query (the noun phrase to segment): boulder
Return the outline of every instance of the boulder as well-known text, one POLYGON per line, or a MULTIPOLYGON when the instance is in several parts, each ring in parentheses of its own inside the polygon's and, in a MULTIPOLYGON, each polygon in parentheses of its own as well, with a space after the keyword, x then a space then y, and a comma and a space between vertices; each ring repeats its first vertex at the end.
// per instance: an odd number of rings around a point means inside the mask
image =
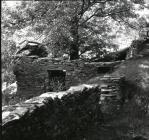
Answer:
POLYGON ((35 56, 42 57, 46 57, 48 56, 48 52, 46 46, 43 44, 37 42, 29 41, 26 40, 21 43, 19 48, 20 48, 16 53, 17 58, 18 56, 21 57, 26 55, 27 56, 35 56))
POLYGON ((2 104, 4 105, 8 104, 7 105, 12 103, 10 103, 13 99, 14 98, 15 98, 17 91, 17 82, 16 82, 12 84, 7 87, 2 89, 2 104))

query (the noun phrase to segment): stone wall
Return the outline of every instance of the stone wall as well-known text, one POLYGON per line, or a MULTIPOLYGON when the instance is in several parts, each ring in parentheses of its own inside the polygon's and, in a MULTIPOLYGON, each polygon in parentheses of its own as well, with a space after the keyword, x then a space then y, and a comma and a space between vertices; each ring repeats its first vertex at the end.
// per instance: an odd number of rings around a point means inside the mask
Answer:
MULTIPOLYGON (((110 114, 111 119, 113 110, 117 110, 116 106, 112 110, 107 109, 107 106, 111 108, 111 105, 101 102, 101 95, 107 95, 108 98, 115 94, 119 95, 120 91, 118 84, 121 80, 121 78, 111 77, 106 77, 101 80, 107 80, 107 85, 103 86, 95 84, 89 85, 83 84, 83 85, 71 87, 69 90, 61 92, 49 92, 25 101, 26 102, 19 103, 15 105, 7 106, 2 107, 2 135, 4 140, 17 139, 27 140, 28 139, 46 139, 56 140, 63 139, 95 139, 95 135, 92 131, 92 129, 99 131, 100 127, 104 128, 102 127, 105 122, 105 113, 109 112, 107 116, 110 114), (117 85, 117 91, 115 86, 111 87, 111 82, 113 82, 113 85, 117 85), (88 138, 91 136, 93 138, 88 138)), ((102 138, 104 136, 106 140, 110 140, 111 138, 110 133, 106 132, 109 134, 105 136, 105 131, 101 130, 100 131, 103 136, 97 136, 102 138)), ((111 133, 111 129, 108 128, 111 133)), ((115 138, 115 135, 111 136, 115 138)))
POLYGON ((116 62, 112 63, 113 62, 105 63, 96 62, 92 63, 86 62, 80 60, 72 61, 66 61, 54 60, 47 58, 37 58, 39 59, 32 57, 22 57, 14 63, 14 74, 16 75, 17 85, 18 85, 17 94, 21 96, 24 96, 28 98, 39 95, 45 92, 48 92, 46 88, 49 81, 49 77, 48 72, 50 70, 60 70, 65 72, 66 73, 65 80, 66 89, 67 89, 71 86, 78 85, 81 83, 83 83, 93 77, 101 75, 98 73, 100 73, 98 69, 100 67, 106 67, 104 66, 112 67, 120 62, 116 62))
MULTIPOLYGON (((117 111, 117 109, 118 109, 122 106, 125 101, 125 92, 123 91, 123 87, 125 84, 125 77, 117 76, 118 77, 107 75, 106 76, 102 76, 96 77, 96 80, 94 80, 94 83, 99 83, 99 87, 101 90, 100 98, 100 102, 98 103, 100 103, 102 112, 108 116, 111 117, 111 116, 113 112, 113 110, 117 111)), ((92 81, 91 83, 93 84, 92 81)))
MULTIPOLYGON (((45 105, 45 103, 46 99, 51 98, 54 100, 55 98, 59 98, 60 99, 64 96, 70 94, 74 95, 78 93, 80 94, 85 90, 90 91, 88 92, 96 91, 99 95, 99 100, 98 102, 101 106, 102 108, 102 104, 104 106, 107 101, 107 99, 111 101, 113 100, 113 101, 117 100, 118 101, 122 100, 123 96, 122 94, 126 94, 122 92, 122 86, 125 82, 124 77, 101 77, 101 80, 104 81, 104 84, 83 84, 78 86, 74 86, 70 87, 67 91, 55 92, 50 92, 44 93, 39 96, 34 97, 28 100, 18 103, 14 105, 7 106, 7 105, 2 107, 2 124, 4 125, 14 120, 17 120, 21 118, 27 112, 33 113, 31 112, 38 107, 40 108, 41 107, 45 105)), ((83 103, 85 99, 84 97, 83 101, 83 103)))
POLYGON ((75 89, 75 91, 70 89, 69 91, 54 93, 46 93, 28 100, 23 103, 17 104, 13 106, 3 107, 3 115, 2 113, 3 119, 2 132, 3 140, 19 139, 26 140, 30 139, 34 140, 41 139, 47 140, 49 139, 53 140, 68 139, 74 139, 72 138, 78 139, 78 136, 81 140, 86 135, 89 125, 93 127, 98 123, 102 123, 102 114, 100 110, 100 106, 98 103, 100 99, 100 89, 96 86, 92 86, 86 85, 88 86, 81 86, 75 89))
MULTIPOLYGON (((100 79, 107 82, 105 84, 95 85, 83 85, 71 87, 69 90, 62 92, 49 92, 33 98, 24 102, 15 105, 9 106, 4 106, 2 109, 2 134, 3 140, 10 140, 14 139, 29 140, 29 139, 36 140, 40 139, 49 140, 62 140, 60 139, 77 140, 83 139, 90 140, 94 140, 98 139, 107 140, 123 139, 132 140, 132 137, 137 136, 142 136, 147 138, 145 139, 149 139, 148 115, 145 120, 142 117, 142 113, 137 111, 136 113, 141 115, 142 120, 138 120, 138 117, 136 118, 133 117, 137 106, 131 106, 134 101, 130 100, 129 104, 124 104, 121 108, 113 108, 113 104, 115 106, 114 102, 105 104, 104 102, 100 102, 101 100, 101 96, 105 95, 109 98, 112 94, 115 95, 115 94, 119 95, 121 85, 119 85, 124 79, 119 77, 101 77, 100 79), (131 126, 134 122, 135 126, 131 126), (107 116, 107 111, 109 112, 107 116), (114 109, 110 109, 111 107, 114 109), (132 134, 132 130, 134 130, 132 134), (110 114, 115 113, 112 115, 110 114)), ((119 105, 117 102, 117 107, 119 105)))

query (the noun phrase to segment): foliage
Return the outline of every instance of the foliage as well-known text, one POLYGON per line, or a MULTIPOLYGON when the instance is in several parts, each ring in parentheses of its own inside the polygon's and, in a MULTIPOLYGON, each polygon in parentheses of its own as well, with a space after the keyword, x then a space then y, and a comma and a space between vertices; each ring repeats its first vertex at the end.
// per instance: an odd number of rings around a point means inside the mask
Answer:
POLYGON ((134 6, 132 1, 121 0, 119 1, 107 1, 87 0, 78 1, 74 2, 70 1, 44 1, 28 2, 22 1, 21 5, 17 7, 13 12, 9 11, 8 13, 11 18, 8 20, 6 20, 8 26, 13 26, 19 29, 23 29, 24 27, 31 26, 36 33, 43 34, 46 36, 43 42, 49 44, 50 49, 54 54, 52 55, 58 56, 64 53, 70 54, 73 43, 75 48, 80 48, 80 55, 90 50, 94 52, 92 53, 97 53, 97 57, 98 56, 102 55, 102 49, 108 47, 112 47, 113 43, 111 40, 114 36, 111 36, 110 33, 112 30, 112 26, 109 25, 115 20, 120 22, 126 19, 128 22, 128 18, 132 18, 136 16, 134 12, 134 6))
POLYGON ((50 91, 56 92, 65 90, 66 88, 64 84, 64 83, 63 79, 61 79, 57 77, 53 78, 50 82, 50 85, 47 85, 51 88, 49 89, 47 90, 50 91))
MULTIPOLYGON (((135 10, 137 9, 133 6, 141 4, 139 7, 142 11, 144 5, 143 1, 125 0, 104 0, 106 1, 98 0, 92 0, 70 1, 50 1, 20 1, 19 4, 12 8, 7 7, 6 0, 2 2, 2 61, 2 68, 9 73, 11 59, 14 54, 19 46, 18 43, 26 39, 34 41, 38 41, 47 45, 49 49, 49 54, 53 57, 62 57, 66 54, 70 56, 70 59, 75 59, 80 57, 84 59, 88 57, 100 57, 107 53, 107 48, 117 48, 117 44, 115 42, 115 38, 117 38, 117 32, 121 32, 124 33, 124 29, 119 27, 125 27, 123 26, 135 28, 133 27, 138 25, 133 22, 134 26, 130 23, 132 18, 136 17, 135 10), (12 45, 15 41, 16 45, 12 45)), ((14 81, 14 76, 9 74, 9 79, 13 79, 10 82, 14 81)), ((9 82, 5 77, 6 74, 3 73, 4 77, 3 81, 9 82)), ((130 32, 129 28, 125 28, 127 29, 126 35, 130 32)), ((140 17, 140 22, 142 21, 140 17)))
POLYGON ((20 103, 22 103, 27 99, 23 98, 22 98, 17 95, 10 95, 10 93, 4 93, 6 94, 2 94, 2 106, 4 106, 9 105, 7 106, 12 105, 14 105, 20 103))

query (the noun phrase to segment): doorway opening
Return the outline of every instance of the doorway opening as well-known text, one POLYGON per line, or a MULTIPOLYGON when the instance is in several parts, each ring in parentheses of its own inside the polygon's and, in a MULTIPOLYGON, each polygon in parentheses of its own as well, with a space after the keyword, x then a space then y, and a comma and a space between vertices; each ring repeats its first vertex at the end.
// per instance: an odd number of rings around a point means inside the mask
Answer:
POLYGON ((114 67, 108 66, 102 66, 97 68, 99 69, 97 70, 98 74, 104 74, 112 72, 113 68, 114 67))

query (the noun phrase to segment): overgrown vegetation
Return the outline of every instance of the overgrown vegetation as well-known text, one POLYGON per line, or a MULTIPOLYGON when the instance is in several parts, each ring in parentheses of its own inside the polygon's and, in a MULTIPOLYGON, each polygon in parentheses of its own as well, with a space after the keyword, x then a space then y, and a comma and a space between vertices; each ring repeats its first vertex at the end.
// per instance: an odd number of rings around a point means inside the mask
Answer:
POLYGON ((7 105, 5 106, 13 105, 23 102, 28 99, 20 97, 17 95, 10 95, 10 93, 4 93, 6 94, 2 94, 2 106, 3 106, 7 105))

